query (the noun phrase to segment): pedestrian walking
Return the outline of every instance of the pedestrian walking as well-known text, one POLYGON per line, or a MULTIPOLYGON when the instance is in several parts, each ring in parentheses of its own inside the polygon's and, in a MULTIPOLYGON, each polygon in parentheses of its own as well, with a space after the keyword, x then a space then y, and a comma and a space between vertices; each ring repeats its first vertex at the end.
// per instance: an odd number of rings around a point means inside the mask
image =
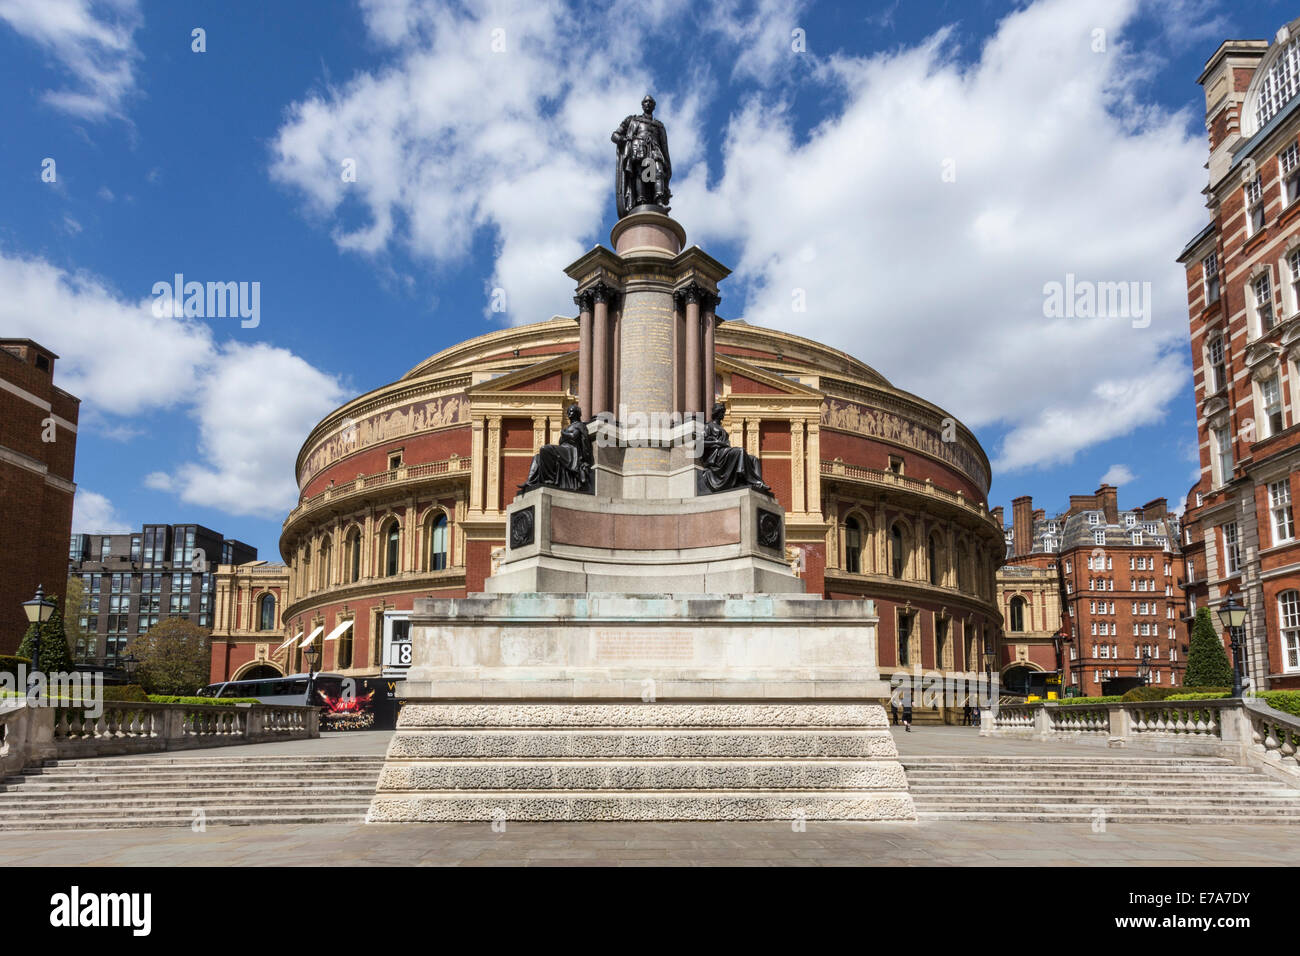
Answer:
POLYGON ((902 720, 905 731, 910 733, 913 716, 913 712, 910 694, 904 696, 902 707, 902 720))

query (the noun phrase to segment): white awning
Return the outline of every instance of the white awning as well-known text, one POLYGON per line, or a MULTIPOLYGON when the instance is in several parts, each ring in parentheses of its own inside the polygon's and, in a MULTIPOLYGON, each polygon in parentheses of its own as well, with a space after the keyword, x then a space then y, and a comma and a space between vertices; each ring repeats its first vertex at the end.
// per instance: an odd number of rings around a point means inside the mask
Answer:
POLYGON ((324 638, 325 641, 332 641, 338 639, 347 629, 351 627, 353 623, 353 619, 348 619, 341 623, 324 638))
POLYGON ((323 625, 319 625, 313 630, 299 646, 301 648, 305 648, 311 645, 314 640, 323 630, 323 625))
POLYGON ((277 647, 273 653, 278 653, 296 642, 302 638, 303 632, 299 630, 298 634, 290 638, 277 647))

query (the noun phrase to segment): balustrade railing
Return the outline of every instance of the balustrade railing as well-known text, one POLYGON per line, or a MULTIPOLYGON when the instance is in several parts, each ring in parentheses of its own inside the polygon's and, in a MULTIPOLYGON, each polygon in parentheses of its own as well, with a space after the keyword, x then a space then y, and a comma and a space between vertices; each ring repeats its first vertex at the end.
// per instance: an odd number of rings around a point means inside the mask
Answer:
POLYGON ((271 705, 202 705, 107 701, 89 709, 65 704, 36 704, 20 698, 0 705, 0 777, 46 759, 141 753, 319 737, 319 709, 314 707, 271 705))

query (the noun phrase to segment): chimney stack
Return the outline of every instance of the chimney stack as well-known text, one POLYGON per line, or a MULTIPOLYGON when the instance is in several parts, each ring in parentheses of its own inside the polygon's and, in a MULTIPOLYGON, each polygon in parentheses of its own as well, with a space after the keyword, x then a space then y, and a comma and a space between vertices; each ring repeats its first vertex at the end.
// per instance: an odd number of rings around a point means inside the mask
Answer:
POLYGON ((1004 529, 1004 510, 1002 506, 998 506, 991 509, 990 514, 992 518, 996 523, 1000 529, 1004 529))
POLYGON ((1032 551, 1033 532, 1032 523, 1032 496, 1026 495, 1013 499, 1012 505, 1013 511, 1013 556, 1017 557, 1028 554, 1032 551))
POLYGON ((1117 486, 1104 484, 1096 491, 1096 498, 1099 507, 1104 511, 1106 524, 1118 524, 1117 486))

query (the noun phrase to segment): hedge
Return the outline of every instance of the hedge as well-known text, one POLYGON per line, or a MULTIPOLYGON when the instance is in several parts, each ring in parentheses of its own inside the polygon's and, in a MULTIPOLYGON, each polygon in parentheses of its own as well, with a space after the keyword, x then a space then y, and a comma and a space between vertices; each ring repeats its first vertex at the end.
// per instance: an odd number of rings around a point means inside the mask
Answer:
POLYGON ((1265 691, 1257 692, 1253 696, 1263 701, 1275 709, 1300 718, 1300 691, 1278 690, 1276 691, 1265 691))
POLYGON ((1054 703, 1064 706, 1083 706, 1119 702, 1123 699, 1122 695, 1105 695, 1096 697, 1085 697, 1067 698, 1055 701, 1054 703))
POLYGON ((16 678, 18 673, 18 669, 21 664, 29 674, 31 670, 31 661, 27 658, 14 655, 0 654, 0 673, 6 673, 12 675, 16 678))
POLYGON ((1123 702, 1150 702, 1161 701, 1173 696, 1194 693, 1212 694, 1214 696, 1227 696, 1232 692, 1230 687, 1205 686, 1199 687, 1162 687, 1147 685, 1149 686, 1134 688, 1123 695, 1123 702))
POLYGON ((1164 699, 1171 702, 1216 699, 1224 699, 1231 692, 1206 691, 1208 692, 1191 692, 1170 695, 1164 699))
POLYGON ((256 698, 219 698, 173 695, 149 695, 148 700, 155 703, 197 705, 257 704, 261 702, 256 698))

